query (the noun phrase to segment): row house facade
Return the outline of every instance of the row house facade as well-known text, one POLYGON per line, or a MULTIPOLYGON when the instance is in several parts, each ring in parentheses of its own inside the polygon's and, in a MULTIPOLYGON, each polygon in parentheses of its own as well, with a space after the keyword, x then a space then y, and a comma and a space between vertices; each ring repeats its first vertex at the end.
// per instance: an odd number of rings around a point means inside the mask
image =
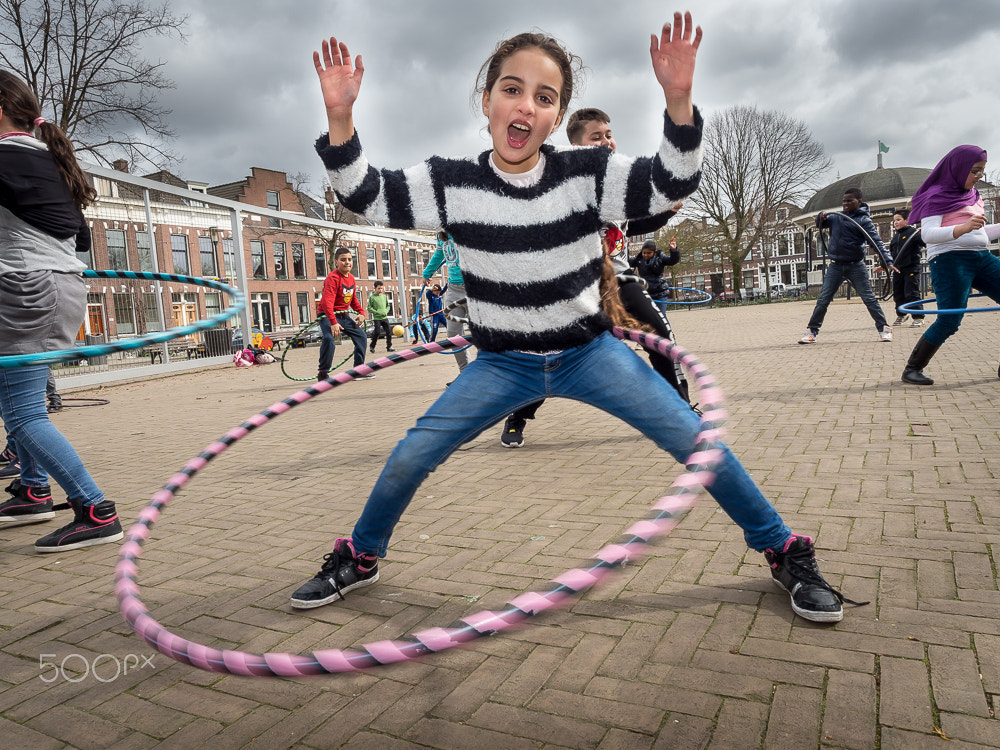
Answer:
MULTIPOLYGON (((296 217, 326 218, 330 208, 293 188, 285 173, 255 167, 244 180, 217 186, 185 181, 165 171, 144 178, 190 191, 184 196, 150 190, 149 203, 153 232, 148 232, 143 194, 123 175, 122 180, 91 177, 100 197, 85 211, 93 236, 93 248, 86 262, 91 269, 148 271, 218 279, 236 286, 238 253, 242 253, 247 279, 246 294, 253 326, 265 332, 292 331, 314 319, 325 278, 332 269, 332 245, 348 246, 353 252, 360 302, 364 306, 376 280, 385 282, 395 316, 403 317, 404 306, 398 296, 400 287, 407 296, 405 311, 411 311, 422 284, 422 273, 435 247, 433 236, 415 237, 402 245, 402 276, 397 267, 394 239, 358 232, 334 232, 297 222, 296 217), (210 203, 211 195, 248 205, 241 222, 242 248, 235 248, 230 211, 210 203), (253 213, 252 205, 286 213, 287 217, 278 219, 253 213)), ((223 293, 192 284, 159 283, 164 321, 160 320, 156 283, 136 280, 88 279, 88 314, 80 334, 116 339, 183 325, 217 314, 228 304, 223 293)), ((124 163, 114 167, 124 172, 124 163)))

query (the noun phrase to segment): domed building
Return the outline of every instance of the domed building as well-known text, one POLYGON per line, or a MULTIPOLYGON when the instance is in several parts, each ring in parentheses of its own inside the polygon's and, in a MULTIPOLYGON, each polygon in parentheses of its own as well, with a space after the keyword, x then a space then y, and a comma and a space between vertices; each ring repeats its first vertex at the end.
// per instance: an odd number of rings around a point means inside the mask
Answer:
MULTIPOLYGON (((805 232, 807 253, 803 264, 806 275, 805 281, 809 286, 822 283, 825 261, 818 240, 818 230, 815 226, 815 217, 820 211, 831 212, 841 211, 844 193, 848 188, 855 187, 861 190, 864 203, 868 204, 872 220, 877 228, 881 239, 887 248, 892 236, 892 217, 895 210, 909 207, 912 196, 931 172, 928 168, 907 167, 883 168, 880 153, 879 164, 876 169, 840 179, 818 190, 809 200, 800 215, 791 220, 805 232)), ((873 270, 879 269, 880 264, 873 248, 869 247, 869 257, 873 270)))
POLYGON ((901 208, 909 204, 909 200, 930 173, 930 169, 911 167, 889 168, 880 167, 874 170, 853 175, 830 184, 820 189, 807 203, 802 213, 814 217, 820 210, 833 211, 840 211, 845 190, 851 187, 859 188, 874 214, 876 208, 891 210, 895 208, 901 208))

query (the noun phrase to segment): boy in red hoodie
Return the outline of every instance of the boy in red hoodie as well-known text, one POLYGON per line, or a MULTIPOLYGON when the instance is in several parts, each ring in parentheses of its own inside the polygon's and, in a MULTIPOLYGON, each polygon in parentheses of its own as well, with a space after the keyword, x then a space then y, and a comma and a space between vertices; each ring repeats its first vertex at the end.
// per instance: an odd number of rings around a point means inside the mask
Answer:
MULTIPOLYGON (((327 379, 333 361, 335 346, 335 339, 343 334, 349 335, 354 344, 354 367, 364 363, 367 338, 365 331, 348 312, 353 309, 362 320, 365 314, 357 295, 357 282, 351 271, 353 260, 352 252, 347 248, 341 247, 335 251, 335 270, 328 275, 324 283, 322 295, 318 307, 318 312, 322 337, 319 355, 318 380, 327 379)), ((356 379, 371 379, 375 377, 374 372, 366 375, 359 375, 356 379)))

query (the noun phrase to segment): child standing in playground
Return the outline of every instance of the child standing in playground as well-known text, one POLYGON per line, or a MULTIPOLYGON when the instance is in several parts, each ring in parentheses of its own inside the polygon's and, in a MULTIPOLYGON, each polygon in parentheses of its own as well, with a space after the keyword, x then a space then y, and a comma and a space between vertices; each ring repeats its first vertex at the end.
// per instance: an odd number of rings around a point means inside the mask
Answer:
MULTIPOLYGON (((617 415, 682 462, 693 452, 699 425, 696 415, 673 388, 611 334, 612 322, 602 310, 599 288, 605 255, 600 233, 610 221, 643 218, 672 209, 696 189, 700 178, 702 121, 691 95, 696 53, 703 35, 687 15, 676 14, 649 43, 652 66, 666 103, 660 147, 654 157, 632 159, 603 148, 555 148, 546 143, 570 103, 577 60, 555 40, 540 33, 523 33, 502 42, 481 70, 482 111, 487 118, 493 149, 467 159, 430 158, 417 168, 399 171, 370 167, 354 127, 353 112, 364 70, 360 55, 352 62, 347 45, 332 37, 314 57, 330 128, 315 144, 340 201, 351 210, 398 229, 446 229, 461 249, 471 328, 480 353, 393 450, 349 539, 337 539, 318 573, 292 594, 292 607, 309 608, 325 605, 378 580, 378 556, 385 556, 393 529, 422 481, 457 448, 520 406, 550 395, 579 400, 617 415)), ((765 553, 775 581, 790 593, 793 611, 810 620, 832 622, 842 619, 842 598, 820 575, 810 537, 793 535, 730 450, 724 447, 711 494, 742 528, 748 545, 765 553)))
POLYGON ((669 283, 664 275, 665 268, 677 264, 680 260, 680 254, 675 236, 670 238, 669 245, 669 255, 663 253, 653 240, 646 240, 643 244, 639 254, 629 261, 629 266, 635 269, 639 276, 646 281, 648 294, 657 304, 665 315, 668 302, 669 283))
POLYGON ((446 323, 445 317, 442 311, 443 307, 443 295, 447 287, 443 290, 441 286, 434 283, 431 287, 425 290, 425 295, 428 305, 428 319, 431 326, 430 341, 436 341, 437 334, 441 325, 446 323))
POLYGON ((393 352, 392 339, 392 331, 388 321, 389 305, 383 281, 375 281, 373 293, 369 295, 366 307, 371 317, 373 337, 369 349, 373 354, 381 333, 385 333, 387 352, 393 352))
MULTIPOLYGON (((75 254, 90 250, 90 232, 81 210, 97 197, 75 158, 72 144, 61 130, 41 117, 37 98, 22 80, 0 69, 0 356, 42 353, 72 348, 86 311, 86 288, 82 276, 85 265, 75 254)), ((55 517, 48 477, 52 476, 66 493, 74 520, 34 543, 38 552, 59 552, 121 540, 123 533, 114 505, 96 485, 72 445, 49 420, 46 404, 46 382, 51 371, 47 363, 0 370, 0 417, 15 442, 20 475, 7 489, 13 498, 0 505, 0 527, 38 523, 55 517)))
POLYGON ((885 248, 871 219, 868 204, 863 202, 863 195, 859 188, 851 187, 846 190, 842 200, 843 212, 830 214, 820 211, 815 220, 817 227, 830 229, 828 252, 830 260, 819 296, 800 344, 815 343, 829 306, 842 283, 846 280, 855 288, 867 308, 882 342, 892 341, 892 332, 871 286, 868 269, 864 262, 867 245, 873 245, 890 271, 898 271, 885 248))
MULTIPOLYGON (((360 319, 364 319, 364 311, 357 296, 357 282, 351 271, 353 264, 353 254, 348 248, 340 247, 335 251, 335 270, 328 275, 324 283, 323 290, 318 307, 322 337, 319 355, 318 380, 326 379, 332 366, 336 343, 336 339, 345 333, 350 337, 354 345, 354 367, 364 363, 367 338, 364 330, 350 314, 351 309, 357 313, 360 319)), ((374 373, 357 377, 364 379, 370 379, 375 377, 374 373)))
MULTIPOLYGON (((921 251, 925 246, 918 228, 909 225, 909 209, 903 208, 894 212, 892 221, 895 232, 890 243, 890 251, 894 264, 900 270, 892 276, 893 299, 896 306, 919 301, 921 297, 920 287, 921 251)), ((911 327, 919 327, 923 325, 924 314, 913 311, 911 327)), ((908 314, 899 312, 893 326, 900 326, 904 321, 908 314)))

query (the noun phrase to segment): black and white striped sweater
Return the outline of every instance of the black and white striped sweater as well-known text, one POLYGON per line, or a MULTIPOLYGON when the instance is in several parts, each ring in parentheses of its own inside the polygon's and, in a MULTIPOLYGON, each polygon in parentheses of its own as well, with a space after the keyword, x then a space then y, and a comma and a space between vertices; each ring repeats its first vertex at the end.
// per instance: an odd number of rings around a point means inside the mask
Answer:
POLYGON ((377 170, 368 163, 356 133, 345 145, 330 146, 327 134, 318 139, 315 146, 328 171, 330 182, 345 207, 378 223, 400 230, 445 228, 459 248, 468 299, 469 316, 477 347, 487 351, 549 352, 586 344, 612 325, 600 306, 599 290, 603 253, 599 231, 609 222, 646 217, 670 209, 695 191, 700 180, 702 119, 696 109, 694 126, 676 126, 665 114, 663 139, 655 157, 630 158, 603 148, 541 146, 546 160, 540 181, 531 187, 514 187, 493 172, 489 150, 474 158, 433 158, 405 170, 377 170))

